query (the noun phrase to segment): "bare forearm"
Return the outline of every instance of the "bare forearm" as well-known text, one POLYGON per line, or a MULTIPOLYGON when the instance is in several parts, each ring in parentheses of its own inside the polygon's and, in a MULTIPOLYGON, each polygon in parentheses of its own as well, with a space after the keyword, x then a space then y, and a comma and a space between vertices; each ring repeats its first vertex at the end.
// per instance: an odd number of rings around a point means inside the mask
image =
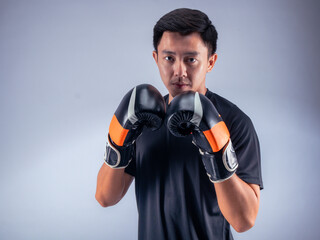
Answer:
POLYGON ((125 179, 130 177, 126 173, 125 175, 124 169, 115 169, 111 168, 105 164, 103 164, 98 174, 97 181, 96 195, 95 196, 98 202, 104 207, 111 206, 115 204, 121 200, 127 189, 126 186, 126 182, 131 183, 132 179, 125 179))
POLYGON ((224 216, 237 232, 243 232, 249 229, 253 226, 258 212, 259 206, 260 190, 258 185, 252 184, 248 184, 240 179, 235 173, 231 178, 223 182, 219 183, 215 183, 215 188, 218 200, 218 203, 221 211, 224 216))

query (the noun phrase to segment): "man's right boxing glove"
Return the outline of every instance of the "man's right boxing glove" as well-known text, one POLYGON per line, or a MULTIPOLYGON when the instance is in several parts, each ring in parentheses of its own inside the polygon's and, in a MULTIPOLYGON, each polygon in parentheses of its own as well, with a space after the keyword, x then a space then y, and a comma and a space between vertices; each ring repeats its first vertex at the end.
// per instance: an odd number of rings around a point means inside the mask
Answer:
POLYGON ((238 166, 237 158, 231 142, 229 130, 211 101, 203 95, 196 92, 188 91, 176 96, 171 102, 168 108, 167 114, 168 118, 167 126, 171 133, 176 136, 185 136, 192 133, 193 138, 193 142, 199 149, 203 163, 210 180, 214 183, 225 181, 234 174, 238 166))
POLYGON ((165 102, 162 96, 156 88, 148 84, 142 84, 133 88, 125 95, 112 118, 109 128, 108 140, 105 155, 105 163, 113 168, 125 168, 131 160, 134 148, 134 142, 142 132, 142 131, 145 126, 154 130, 158 129, 161 125, 165 116, 165 102))

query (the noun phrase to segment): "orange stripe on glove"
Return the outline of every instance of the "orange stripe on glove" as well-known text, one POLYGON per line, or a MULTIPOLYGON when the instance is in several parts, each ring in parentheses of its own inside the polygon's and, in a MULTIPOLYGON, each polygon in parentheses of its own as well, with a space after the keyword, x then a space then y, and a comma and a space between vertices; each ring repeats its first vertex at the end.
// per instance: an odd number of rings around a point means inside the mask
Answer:
POLYGON ((226 144, 229 140, 230 138, 230 134, 227 128, 227 127, 223 121, 220 121, 220 122, 213 126, 211 129, 204 131, 203 132, 209 143, 213 151, 213 152, 217 152, 221 150, 226 144))
POLYGON ((114 114, 113 116, 109 127, 109 131, 110 137, 115 144, 119 146, 123 146, 123 144, 127 135, 129 131, 129 130, 122 127, 117 118, 114 114))

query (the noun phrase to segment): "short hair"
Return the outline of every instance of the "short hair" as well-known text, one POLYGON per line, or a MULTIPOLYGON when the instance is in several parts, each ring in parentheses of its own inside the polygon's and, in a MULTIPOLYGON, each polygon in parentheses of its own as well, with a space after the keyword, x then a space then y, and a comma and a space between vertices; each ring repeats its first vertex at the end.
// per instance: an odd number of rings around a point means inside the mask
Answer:
POLYGON ((218 34, 214 26, 206 14, 198 10, 191 9, 185 8, 180 8, 172 11, 166 14, 160 18, 154 27, 153 32, 153 45, 156 52, 164 31, 174 32, 178 32, 182 35, 188 35, 194 32, 198 32, 200 35, 204 43, 208 48, 208 54, 209 56, 213 55, 216 51, 217 47, 217 42, 218 34))

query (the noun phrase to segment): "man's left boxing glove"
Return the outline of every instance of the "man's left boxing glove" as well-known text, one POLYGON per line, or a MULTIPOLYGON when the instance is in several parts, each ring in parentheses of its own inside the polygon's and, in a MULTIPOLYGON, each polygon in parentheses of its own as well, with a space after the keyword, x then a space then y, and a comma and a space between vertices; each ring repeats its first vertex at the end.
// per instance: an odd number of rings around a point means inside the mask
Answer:
POLYGON ((193 143, 198 147, 201 154, 201 158, 210 180, 214 183, 221 182, 231 177, 235 172, 238 166, 237 158, 231 142, 229 130, 211 101, 203 95, 196 92, 189 91, 176 96, 171 102, 168 108, 167 114, 168 118, 167 126, 171 133, 176 136, 185 136, 192 133, 193 139, 193 143))
POLYGON ((165 116, 165 102, 162 96, 156 88, 148 84, 141 84, 130 90, 124 97, 114 114, 109 127, 108 140, 104 159, 106 164, 113 168, 125 168, 131 160, 134 149, 134 142, 142 132, 143 128, 146 127, 156 130, 161 126, 165 116))

